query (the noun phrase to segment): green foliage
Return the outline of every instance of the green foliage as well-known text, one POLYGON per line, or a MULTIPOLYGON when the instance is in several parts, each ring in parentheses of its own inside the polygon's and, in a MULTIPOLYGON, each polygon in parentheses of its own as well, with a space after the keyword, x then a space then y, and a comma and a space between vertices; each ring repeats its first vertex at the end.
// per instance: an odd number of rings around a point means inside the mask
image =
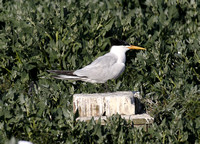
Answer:
POLYGON ((61 0, 53 1, 47 0, 41 1, 37 0, 33 1, 15 0, 6 1, 0 0, 0 112, 0 144, 14 137, 21 139, 29 140, 35 143, 144 143, 200 143, 200 5, 199 1, 175 0, 155 1, 157 0, 128 1, 124 0, 96 1, 91 0, 67 1, 61 0), (111 117, 103 127, 99 123, 92 120, 88 123, 74 121, 75 116, 72 112, 72 95, 75 93, 91 93, 104 91, 104 87, 100 85, 89 84, 80 82, 62 81, 49 78, 46 70, 51 69, 63 69, 72 70, 83 67, 96 58, 109 50, 110 46, 110 37, 126 40, 132 44, 141 46, 148 49, 144 52, 129 51, 127 54, 127 66, 124 74, 114 81, 109 81, 109 87, 112 91, 121 90, 125 90, 140 91, 143 97, 143 101, 146 105, 146 110, 150 112, 155 119, 154 123, 147 132, 142 129, 136 129, 132 123, 127 122, 116 115, 111 117))

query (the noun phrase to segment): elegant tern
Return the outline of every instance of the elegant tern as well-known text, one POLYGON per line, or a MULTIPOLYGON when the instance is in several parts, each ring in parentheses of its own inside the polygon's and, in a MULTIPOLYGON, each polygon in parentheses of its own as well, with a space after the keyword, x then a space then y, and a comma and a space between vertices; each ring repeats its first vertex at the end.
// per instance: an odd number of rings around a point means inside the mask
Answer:
POLYGON ((144 50, 146 49, 137 46, 129 45, 127 42, 119 40, 113 40, 114 44, 111 48, 109 53, 106 54, 97 58, 97 59, 90 64, 80 69, 74 71, 56 70, 48 70, 48 72, 56 74, 56 75, 52 76, 57 79, 70 80, 79 80, 92 83, 104 83, 108 80, 112 79, 116 79, 124 70, 125 68, 126 54, 125 56, 126 51, 131 50, 129 49, 144 50))

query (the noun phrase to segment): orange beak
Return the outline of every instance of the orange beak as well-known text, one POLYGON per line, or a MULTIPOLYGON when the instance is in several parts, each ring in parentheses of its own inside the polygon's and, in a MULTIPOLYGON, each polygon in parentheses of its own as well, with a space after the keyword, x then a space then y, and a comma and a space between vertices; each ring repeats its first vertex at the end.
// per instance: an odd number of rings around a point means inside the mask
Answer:
POLYGON ((131 46, 127 48, 131 49, 142 50, 147 50, 144 48, 140 47, 131 45, 131 46))

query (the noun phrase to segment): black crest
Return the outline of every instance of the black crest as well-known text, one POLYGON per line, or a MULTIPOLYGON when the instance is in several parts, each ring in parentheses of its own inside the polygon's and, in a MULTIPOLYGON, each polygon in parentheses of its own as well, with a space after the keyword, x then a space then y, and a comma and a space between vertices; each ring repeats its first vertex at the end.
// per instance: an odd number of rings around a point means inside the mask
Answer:
POLYGON ((117 39, 111 39, 111 44, 113 45, 117 45, 115 46, 120 45, 126 45, 124 46, 131 45, 125 41, 117 39))

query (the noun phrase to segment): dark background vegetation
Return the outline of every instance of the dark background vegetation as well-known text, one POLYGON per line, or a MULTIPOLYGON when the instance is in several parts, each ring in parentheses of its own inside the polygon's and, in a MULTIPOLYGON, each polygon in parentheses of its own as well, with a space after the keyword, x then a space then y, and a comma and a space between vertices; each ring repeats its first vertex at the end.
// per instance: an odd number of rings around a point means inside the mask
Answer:
POLYGON ((134 0, 130 1, 126 0, 57 0, 53 1, 47 0, 0 0, 0 143, 3 143, 13 137, 31 141, 35 143, 136 143, 200 143, 200 3, 196 0, 165 0, 161 1, 153 0, 134 0), (76 93, 88 93, 103 92, 104 87, 100 85, 78 82, 63 81, 50 78, 46 70, 51 69, 60 69, 72 70, 83 67, 99 56, 109 51, 110 45, 110 38, 114 37, 125 40, 130 43, 147 48, 147 51, 131 51, 127 52, 126 71, 116 80, 107 82, 111 91, 140 91, 147 110, 155 119, 154 124, 147 130, 134 128, 134 125, 122 119, 117 115, 111 117, 104 127, 92 120, 88 123, 74 121, 75 117, 72 111, 72 96, 76 93))

